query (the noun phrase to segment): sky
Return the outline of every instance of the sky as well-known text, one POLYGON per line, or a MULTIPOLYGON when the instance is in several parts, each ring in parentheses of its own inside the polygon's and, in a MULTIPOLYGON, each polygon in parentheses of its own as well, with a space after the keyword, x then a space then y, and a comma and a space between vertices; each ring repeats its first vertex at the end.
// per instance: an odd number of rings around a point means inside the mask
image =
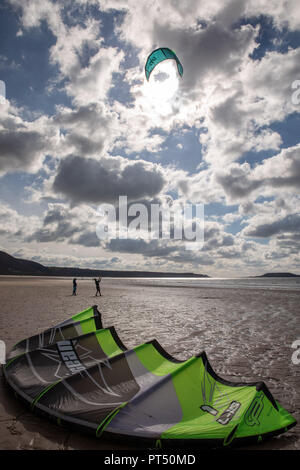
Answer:
MULTIPOLYGON (((233 277, 257 275, 269 272, 300 272, 300 132, 300 12, 298 0, 197 0, 126 0, 4 0, 0 6, 0 133, 0 249, 14 256, 33 260, 49 266, 73 266, 97 269, 204 273, 216 277, 233 277), (204 242, 196 249, 187 249, 188 241, 173 238, 149 237, 149 230, 130 233, 127 238, 98 236, 97 225, 103 222, 103 204, 114 205, 119 221, 119 196, 127 196, 128 207, 145 207, 150 215, 154 203, 174 214, 180 214, 185 204, 204 207, 204 242), (175 61, 167 60, 157 65, 147 82, 144 71, 145 63, 151 51, 160 47, 167 47, 175 51, 184 69, 183 78, 178 75, 175 61)), ((196 217, 188 222, 200 227, 202 221, 196 217)), ((128 221, 134 222, 134 211, 128 221)))

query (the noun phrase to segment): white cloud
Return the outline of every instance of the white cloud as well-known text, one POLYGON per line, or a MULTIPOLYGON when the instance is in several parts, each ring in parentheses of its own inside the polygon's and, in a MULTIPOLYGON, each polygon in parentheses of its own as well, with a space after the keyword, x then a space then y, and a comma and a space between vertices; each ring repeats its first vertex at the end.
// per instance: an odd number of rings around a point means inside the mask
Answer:
POLYGON ((216 171, 216 181, 221 185, 225 192, 228 202, 237 202, 242 201, 246 198, 250 198, 253 201, 260 196, 269 197, 276 196, 282 196, 283 193, 292 194, 299 188, 300 182, 300 144, 283 150, 273 157, 264 160, 252 169, 248 163, 239 164, 235 163, 228 165, 226 169, 216 171))
POLYGON ((0 236, 2 240, 5 240, 5 243, 14 243, 18 244, 22 243, 25 235, 31 232, 36 229, 39 225, 39 218, 35 216, 24 216, 20 214, 15 210, 3 203, 0 203, 0 236))
POLYGON ((62 153, 67 155, 71 153, 90 157, 94 155, 99 158, 99 156, 107 154, 114 146, 116 141, 120 138, 121 128, 117 113, 104 105, 103 103, 90 103, 84 105, 72 108, 63 107, 61 106, 57 108, 57 113, 54 119, 55 124, 64 132, 64 138, 61 143, 61 149, 62 153))
POLYGON ((58 3, 54 3, 50 0, 9 0, 10 4, 19 11, 21 11, 21 21, 23 28, 28 29, 34 27, 39 27, 42 21, 46 21, 53 30, 57 30, 57 29, 61 23, 60 12, 61 5, 58 3))
MULTIPOLYGON (((81 204, 77 209, 87 208, 86 202, 111 201, 125 191, 133 201, 143 198, 162 197, 168 191, 180 192, 178 201, 188 200, 192 202, 240 204, 236 213, 219 217, 220 225, 207 225, 208 234, 204 252, 193 260, 190 254, 157 244, 144 247, 149 256, 160 252, 162 264, 170 262, 172 267, 181 262, 190 266, 199 261, 209 266, 213 261, 218 268, 256 265, 258 257, 262 263, 274 262, 276 248, 286 255, 286 263, 291 262, 292 250, 298 247, 295 231, 287 230, 299 201, 296 196, 300 182, 299 145, 283 149, 283 136, 271 129, 271 123, 283 121, 298 109, 291 101, 293 81, 300 78, 300 49, 289 48, 285 53, 270 51, 258 60, 253 60, 250 56, 258 46, 260 26, 245 25, 237 26, 242 18, 267 15, 273 26, 295 30, 300 27, 300 12, 297 0, 231 0, 227 2, 175 0, 140 2, 129 0, 79 0, 72 2, 41 0, 9 0, 20 16, 20 28, 17 34, 24 36, 45 23, 56 40, 49 50, 50 64, 57 66, 58 74, 50 80, 67 94, 72 104, 57 107, 55 117, 26 116, 21 110, 7 102, 0 109, 0 169, 1 173, 17 171, 36 172, 42 167, 46 154, 52 157, 43 190, 32 188, 32 203, 41 197, 54 198, 61 197, 62 206, 50 206, 44 221, 27 232, 31 248, 39 240, 46 246, 57 243, 57 259, 67 263, 79 258, 70 253, 63 259, 63 246, 81 249, 85 260, 90 259, 85 250, 97 250, 97 241, 88 220, 80 213, 79 220, 87 223, 85 231, 75 223, 75 207, 69 208, 64 199, 81 204), (185 129, 196 129, 199 137, 199 168, 194 174, 161 165, 158 158, 169 136, 175 131, 177 136, 184 135, 185 129), (150 51, 162 45, 173 48, 184 65, 184 78, 179 79, 167 60, 162 67, 171 81, 163 83, 161 95, 154 74, 148 88, 144 78, 144 62, 150 51), (105 24, 90 15, 89 5, 97 6, 102 12, 124 11, 123 20, 115 24, 113 47, 105 41, 105 24), (246 226, 236 237, 227 233, 223 226, 238 220, 246 226), (267 247, 244 241, 252 234, 273 238, 267 247), (259 154, 260 162, 254 165, 239 162, 240 158, 248 151, 259 154), (153 160, 157 155, 157 164, 142 161, 144 149, 153 160), (133 68, 127 55, 128 50, 136 54, 133 68), (274 157, 264 159, 264 151, 277 152, 274 157), (80 22, 72 14, 80 5, 80 22), (110 156, 120 152, 128 158, 110 156), (120 95, 125 90, 128 101, 120 95)), ((143 246, 130 242, 128 246, 114 245, 122 254, 123 266, 134 262, 143 264, 143 246)), ((184 156, 185 145, 177 143, 184 156)), ((281 41, 273 41, 273 46, 279 45, 281 41)))
POLYGON ((270 0, 266 2, 265 0, 250 0, 246 2, 245 1, 246 7, 245 11, 248 16, 258 16, 262 14, 273 18, 275 25, 280 28, 287 27, 292 30, 297 30, 300 26, 300 20, 299 5, 298 0, 270 0))
POLYGON ((90 59, 88 67, 82 68, 79 70, 66 87, 67 93, 72 96, 75 104, 85 105, 90 103, 101 102, 106 98, 112 84, 112 76, 114 72, 119 72, 120 64, 124 57, 124 53, 110 47, 111 48, 102 48, 94 55, 90 59))

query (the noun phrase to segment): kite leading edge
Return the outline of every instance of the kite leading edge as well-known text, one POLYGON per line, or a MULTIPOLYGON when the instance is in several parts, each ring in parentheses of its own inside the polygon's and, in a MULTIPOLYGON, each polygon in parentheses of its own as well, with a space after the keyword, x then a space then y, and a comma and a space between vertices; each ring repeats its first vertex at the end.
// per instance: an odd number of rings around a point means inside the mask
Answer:
POLYGON ((156 65, 163 61, 168 59, 172 59, 176 61, 177 65, 178 72, 181 77, 183 76, 183 67, 176 54, 171 49, 167 48, 159 48, 155 50, 151 52, 151 53, 148 57, 145 66, 145 74, 148 82, 151 72, 152 72, 156 65))

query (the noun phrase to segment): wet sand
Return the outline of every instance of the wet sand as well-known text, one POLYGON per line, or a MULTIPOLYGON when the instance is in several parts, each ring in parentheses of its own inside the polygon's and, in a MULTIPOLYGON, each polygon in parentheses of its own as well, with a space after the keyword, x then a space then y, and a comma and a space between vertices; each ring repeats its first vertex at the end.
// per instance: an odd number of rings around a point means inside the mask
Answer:
MULTIPOLYGON (((247 382, 264 381, 277 401, 291 413, 299 423, 287 433, 257 445, 244 447, 248 449, 300 449, 300 365, 294 365, 290 359, 294 350, 290 347, 296 339, 300 339, 300 290, 261 289, 234 287, 225 288, 194 285, 165 280, 158 281, 123 279, 103 279, 101 286, 103 296, 95 298, 94 283, 90 280, 78 280, 78 296, 72 296, 72 280, 50 278, 0 277, 0 337, 9 349, 18 341, 58 323, 90 306, 97 304, 102 316, 104 327, 114 326, 125 345, 130 348, 149 340, 156 338, 170 354, 182 360, 205 350, 212 366, 219 375, 230 380, 247 382)), ((101 440, 62 428, 36 416, 13 396, 3 380, 1 367, 0 394, 0 449, 137 449, 137 447, 101 440)))

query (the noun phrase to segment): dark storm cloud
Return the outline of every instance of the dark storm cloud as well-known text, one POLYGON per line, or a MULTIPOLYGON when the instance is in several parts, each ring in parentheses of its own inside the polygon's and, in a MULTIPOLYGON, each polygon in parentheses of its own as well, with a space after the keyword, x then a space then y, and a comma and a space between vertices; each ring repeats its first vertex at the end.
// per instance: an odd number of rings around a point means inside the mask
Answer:
POLYGON ((0 132, 0 171, 24 169, 30 168, 35 161, 35 160, 45 148, 45 140, 42 135, 34 131, 20 131, 6 130, 0 132))
POLYGON ((74 203, 89 202, 116 202, 120 195, 127 195, 129 200, 142 197, 149 197, 157 195, 164 187, 165 181, 162 172, 154 165, 148 164, 142 161, 130 162, 118 157, 108 158, 99 160, 87 159, 77 156, 69 156, 61 162, 52 187, 55 191, 64 195, 74 203))

